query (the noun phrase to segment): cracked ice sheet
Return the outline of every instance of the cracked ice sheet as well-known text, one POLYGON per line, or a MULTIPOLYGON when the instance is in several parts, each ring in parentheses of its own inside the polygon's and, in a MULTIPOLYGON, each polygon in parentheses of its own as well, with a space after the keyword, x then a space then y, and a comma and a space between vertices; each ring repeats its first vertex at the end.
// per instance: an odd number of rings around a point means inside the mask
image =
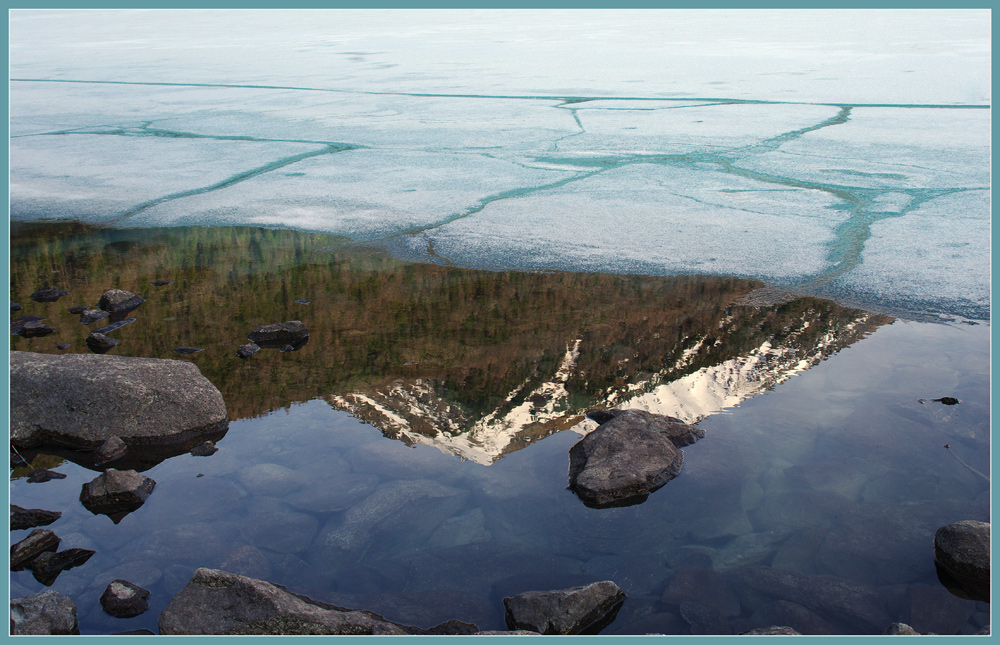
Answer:
POLYGON ((160 204, 128 220, 128 226, 165 226, 199 224, 276 226, 344 235, 360 241, 397 234, 412 228, 434 225, 445 219, 465 213, 486 195, 551 183, 572 174, 532 169, 479 155, 360 149, 307 159, 274 172, 260 175, 233 187, 160 204))
MULTIPOLYGON (((694 151, 724 152, 728 149, 754 145, 764 140, 789 132, 814 126, 837 115, 841 109, 832 106, 735 104, 687 107, 683 109, 657 110, 644 109, 630 110, 619 109, 609 110, 599 109, 604 101, 581 103, 577 114, 586 132, 569 137, 558 143, 558 150, 563 153, 615 150, 652 154, 685 154, 694 151)), ((632 107, 648 107, 649 102, 631 102, 632 107)))
POLYGON ((845 219, 844 213, 829 208, 835 201, 823 192, 790 189, 773 190, 773 186, 705 169, 640 164, 596 175, 564 187, 496 202, 477 214, 397 242, 417 256, 431 239, 438 254, 462 266, 663 274, 678 272, 723 273, 758 277, 778 283, 792 283, 826 268, 828 249, 835 227, 845 219))
POLYGON ((821 184, 883 189, 908 189, 969 187, 988 188, 990 184, 990 110, 930 109, 854 108, 846 123, 809 132, 797 140, 786 142, 776 151, 740 158, 737 163, 740 167, 821 184))
POLYGON ((94 223, 114 219, 138 204, 174 193, 206 187, 281 158, 320 149, 318 145, 81 135, 66 135, 17 138, 11 140, 10 206, 12 219, 32 219, 73 218, 94 223))
POLYGON ((990 301, 990 247, 989 192, 978 191, 948 195, 929 202, 904 217, 883 220, 871 225, 872 236, 865 245, 862 264, 832 285, 836 290, 858 299, 871 299, 912 311, 926 311, 984 319, 989 319, 990 301))

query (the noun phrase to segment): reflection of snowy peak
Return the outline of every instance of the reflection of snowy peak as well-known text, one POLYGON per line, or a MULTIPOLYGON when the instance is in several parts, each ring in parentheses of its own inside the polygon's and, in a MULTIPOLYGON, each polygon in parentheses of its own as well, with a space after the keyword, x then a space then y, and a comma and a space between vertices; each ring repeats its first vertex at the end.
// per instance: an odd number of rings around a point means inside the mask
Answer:
POLYGON ((327 396, 328 403, 380 429, 387 436, 411 444, 432 445, 446 453, 487 465, 533 441, 570 427, 584 435, 597 425, 582 417, 586 410, 595 407, 635 408, 673 416, 691 424, 771 388, 817 363, 872 331, 881 322, 873 322, 864 314, 805 343, 802 335, 813 323, 804 316, 796 329, 788 329, 780 346, 768 341, 742 356, 695 369, 699 354, 723 343, 720 339, 707 346, 705 337, 696 341, 670 365, 646 379, 608 390, 603 396, 589 398, 584 407, 570 405, 571 394, 567 389, 568 381, 579 369, 581 338, 571 342, 556 372, 532 387, 538 380, 531 377, 507 395, 500 405, 488 413, 473 419, 465 410, 438 395, 433 382, 424 379, 398 380, 368 392, 356 392, 327 396))

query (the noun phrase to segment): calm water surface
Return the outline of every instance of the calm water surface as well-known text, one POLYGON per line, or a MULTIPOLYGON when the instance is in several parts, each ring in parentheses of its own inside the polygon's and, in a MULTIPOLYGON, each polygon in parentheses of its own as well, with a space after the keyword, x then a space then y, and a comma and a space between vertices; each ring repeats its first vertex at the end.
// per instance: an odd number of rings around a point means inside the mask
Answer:
MULTIPOLYGON (((135 231, 127 241, 84 230, 75 238, 63 232, 12 246, 12 296, 60 329, 50 338, 13 340, 12 349, 51 352, 60 340, 79 352, 88 329, 63 310, 95 299, 112 284, 148 295, 113 353, 172 357, 176 345, 196 345, 207 351, 187 356, 225 393, 233 422, 211 458, 180 454, 147 467, 158 486, 143 507, 116 523, 79 505, 80 487, 97 473, 62 458, 35 456, 33 465, 55 464, 68 478, 32 485, 16 470, 11 479, 11 502, 64 513, 52 526, 65 547, 97 551, 85 565, 63 572, 51 587, 76 601, 82 634, 156 628, 158 615, 198 567, 220 568, 273 582, 327 603, 376 611, 391 620, 426 627, 454 618, 502 630, 504 595, 613 579, 629 596, 607 634, 727 634, 772 624, 790 625, 804 633, 873 634, 898 621, 941 634, 973 633, 989 622, 988 605, 955 597, 938 582, 933 563, 933 535, 938 526, 964 519, 989 520, 989 325, 966 322, 934 323, 877 317, 820 301, 753 308, 724 303, 760 285, 746 281, 612 285, 557 273, 551 282, 523 286, 517 320, 499 321, 492 298, 511 303, 503 289, 522 278, 434 268, 436 279, 410 264, 316 261, 314 240, 264 246, 256 267, 235 233, 232 247, 192 244, 190 253, 249 257, 248 263, 177 258, 179 244, 155 245, 135 231), (685 448, 682 474, 636 507, 587 509, 567 488, 568 450, 589 427, 579 423, 583 409, 631 401, 650 407, 672 405, 706 431, 706 438, 685 448), (300 352, 266 352, 240 363, 232 354, 253 325, 295 318, 309 321, 314 336, 300 352), (421 327, 391 326, 385 320, 419 319, 422 299, 444 298, 441 285, 480 285, 457 301, 480 303, 479 309, 421 327), (151 591, 149 612, 132 619, 115 619, 102 612, 98 599, 111 579, 124 578, 151 591), (624 312, 642 301, 654 311, 684 310, 683 317, 654 323, 689 331, 669 339, 624 312), (50 276, 73 295, 48 305, 31 304, 26 295, 50 276), (713 368, 752 367, 751 385, 726 383, 713 368), (693 394, 708 383, 743 401, 716 397, 718 409, 693 394), (344 323, 350 297, 359 308, 386 316, 344 323), (588 295, 597 319, 562 316, 588 295), (564 354, 581 338, 570 372, 592 374, 589 380, 564 376, 564 354), (387 410, 394 390, 425 404, 387 410), (445 339, 458 334, 464 349, 442 357, 445 339), (670 379, 687 384, 687 391, 656 389, 670 379), (176 283, 157 292, 148 282, 175 277, 176 283), (961 399, 955 407, 929 401, 944 395, 961 399), (341 266, 341 287, 322 271, 341 266), (608 308, 595 295, 619 289, 608 308), (447 404, 462 413, 427 415, 447 404), (252 285, 272 285, 251 302, 252 285), (509 397, 511 383, 529 383, 509 397), (826 326, 814 338, 801 331, 826 326), (806 362, 792 370, 789 355, 806 362), (596 351, 622 346, 637 352, 596 351)), ((43 590, 28 571, 11 575, 12 597, 43 590)), ((30 531, 11 531, 12 544, 30 531)))

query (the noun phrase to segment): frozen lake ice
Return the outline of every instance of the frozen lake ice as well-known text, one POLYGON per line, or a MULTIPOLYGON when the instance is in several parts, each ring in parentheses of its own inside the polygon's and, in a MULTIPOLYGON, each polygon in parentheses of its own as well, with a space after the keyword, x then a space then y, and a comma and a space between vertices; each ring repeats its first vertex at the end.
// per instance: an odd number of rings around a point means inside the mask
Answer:
POLYGON ((122 226, 257 225, 333 233, 382 245, 407 258, 469 267, 740 275, 897 314, 945 314, 985 320, 989 315, 990 32, 988 11, 344 11, 15 11, 11 15, 11 219, 72 219, 122 226))

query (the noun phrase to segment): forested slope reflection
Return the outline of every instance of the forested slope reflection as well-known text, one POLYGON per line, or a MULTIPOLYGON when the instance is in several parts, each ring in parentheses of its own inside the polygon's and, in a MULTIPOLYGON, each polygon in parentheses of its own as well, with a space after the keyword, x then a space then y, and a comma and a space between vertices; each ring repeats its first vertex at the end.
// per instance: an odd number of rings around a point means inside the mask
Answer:
POLYGON ((589 407, 629 404, 693 421, 779 382, 892 320, 811 297, 765 307, 733 304, 762 283, 731 277, 689 276, 662 277, 554 272, 482 271, 404 262, 350 245, 337 236, 258 228, 98 229, 79 224, 11 224, 11 294, 25 309, 16 315, 41 315, 57 332, 43 338, 12 337, 12 350, 88 352, 85 339, 91 329, 67 311, 75 305, 93 305, 107 288, 136 291, 147 300, 132 315, 138 320, 111 334, 122 339, 114 354, 192 360, 222 392, 232 419, 251 418, 319 396, 406 443, 426 443, 486 464, 537 439, 578 424, 589 407), (243 361, 235 352, 256 326, 301 319, 311 331, 308 343, 296 352, 263 350, 243 361), (70 292, 55 303, 34 303, 28 295, 49 284, 70 292), (205 350, 191 355, 174 352, 179 345, 205 350))

